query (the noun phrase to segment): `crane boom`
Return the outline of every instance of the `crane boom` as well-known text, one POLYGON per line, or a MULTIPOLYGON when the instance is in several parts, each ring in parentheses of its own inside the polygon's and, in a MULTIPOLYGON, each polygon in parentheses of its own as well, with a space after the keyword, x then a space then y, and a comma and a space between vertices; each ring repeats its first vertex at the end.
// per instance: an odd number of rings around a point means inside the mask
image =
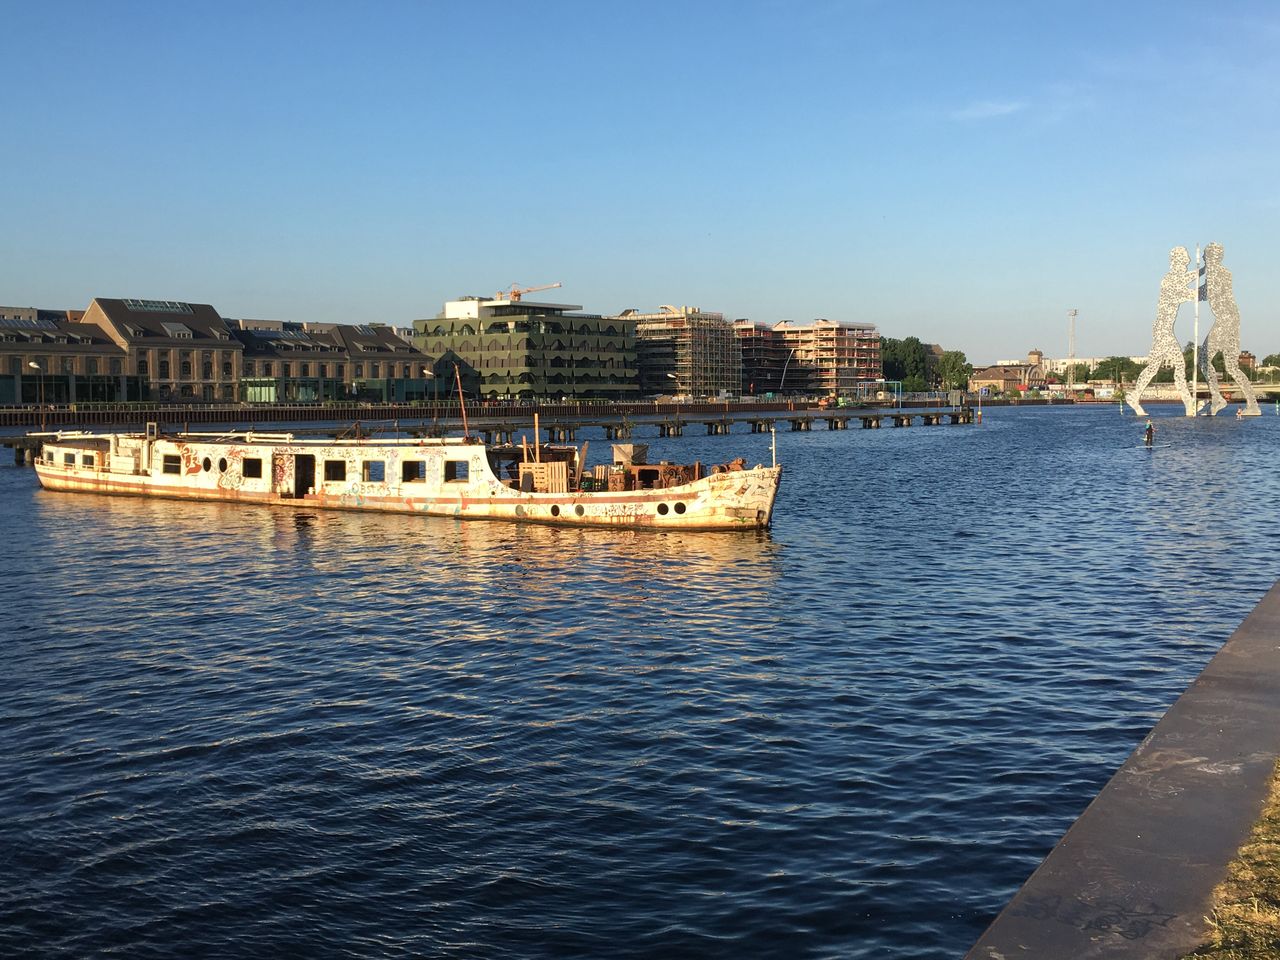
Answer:
POLYGON ((500 290, 495 296, 495 300, 507 299, 511 301, 519 301, 525 293, 533 292, 562 287, 562 282, 554 282, 554 283, 520 288, 517 284, 512 284, 510 290, 500 290))

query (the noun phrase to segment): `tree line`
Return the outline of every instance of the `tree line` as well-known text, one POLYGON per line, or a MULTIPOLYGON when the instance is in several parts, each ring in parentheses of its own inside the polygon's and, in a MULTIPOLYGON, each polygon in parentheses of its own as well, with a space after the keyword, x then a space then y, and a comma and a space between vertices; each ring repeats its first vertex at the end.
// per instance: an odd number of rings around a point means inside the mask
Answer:
POLYGON ((962 351, 953 350, 945 351, 935 359, 918 337, 910 336, 902 339, 881 337, 881 356, 884 380, 901 381, 904 392, 920 392, 931 389, 965 389, 974 368, 962 351))
MULTIPOLYGON (((1092 367, 1084 364, 1076 364, 1063 374, 1063 379, 1068 383, 1085 383, 1091 380, 1101 381, 1130 382, 1135 381, 1145 366, 1127 357, 1113 356, 1092 367)), ((1189 380, 1193 375, 1193 345, 1189 340, 1184 347, 1184 373, 1189 380)), ((1153 379, 1153 383, 1174 383, 1174 369, 1164 365, 1153 379)), ((1218 352, 1211 361, 1214 369, 1221 377, 1225 377, 1225 367, 1222 353, 1218 352)), ((1280 366, 1280 354, 1270 354, 1259 363, 1261 367, 1280 366)), ((1241 367, 1242 372, 1251 380, 1256 380, 1260 377, 1256 370, 1241 367)))

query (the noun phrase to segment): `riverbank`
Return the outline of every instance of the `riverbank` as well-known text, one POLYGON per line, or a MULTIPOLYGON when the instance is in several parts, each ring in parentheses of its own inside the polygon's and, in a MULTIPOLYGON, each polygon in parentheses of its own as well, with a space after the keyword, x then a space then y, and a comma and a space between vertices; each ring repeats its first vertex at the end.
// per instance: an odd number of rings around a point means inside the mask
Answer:
MULTIPOLYGON (((969 960, 995 960, 1014 955, 1036 956, 1039 960, 1090 960, 1179 957, 1201 948, 1210 938, 1216 889, 1259 821, 1280 757, 1280 585, 1278 581, 1122 766, 971 949, 969 960)), ((1264 884, 1252 896, 1275 894, 1274 883, 1249 872, 1259 853, 1274 862, 1275 847, 1254 845, 1237 871, 1236 881, 1220 894, 1221 916, 1236 928, 1244 913, 1237 902, 1250 900, 1249 883, 1264 884)), ((1218 956, 1247 957, 1229 952, 1218 956)))

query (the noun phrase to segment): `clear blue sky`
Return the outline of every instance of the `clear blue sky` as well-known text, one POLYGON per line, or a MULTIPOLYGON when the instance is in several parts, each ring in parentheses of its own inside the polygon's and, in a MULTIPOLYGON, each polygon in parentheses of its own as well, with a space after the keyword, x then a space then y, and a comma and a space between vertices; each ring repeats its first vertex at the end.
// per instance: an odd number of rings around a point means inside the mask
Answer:
MULTIPOLYGON (((97 2, 0 0, 6 58, 0 80, 0 304, 83 308, 94 295, 209 301, 226 316, 400 323, 435 314, 447 298, 562 280, 547 297, 604 313, 676 302, 766 321, 823 317, 875 322, 886 336, 918 335, 986 362, 1036 347, 1065 356, 1067 309, 1078 308, 1077 355, 1147 352, 1158 287, 1171 246, 1221 241, 1242 313, 1243 346, 1260 355, 1280 351, 1280 7, 1273 3, 1158 3, 664 2, 97 2)), ((1190 339, 1189 306, 1178 333, 1190 339)))

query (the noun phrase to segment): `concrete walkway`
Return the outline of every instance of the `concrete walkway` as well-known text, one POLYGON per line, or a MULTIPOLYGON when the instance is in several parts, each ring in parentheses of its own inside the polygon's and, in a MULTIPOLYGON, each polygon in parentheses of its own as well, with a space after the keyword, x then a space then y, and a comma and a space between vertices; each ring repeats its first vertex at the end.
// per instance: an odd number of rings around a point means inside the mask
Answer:
POLYGON ((1280 585, 1278 581, 1095 799, 968 953, 970 960, 1125 958, 1177 958, 1206 942, 1210 895, 1260 814, 1280 747, 1280 585))

